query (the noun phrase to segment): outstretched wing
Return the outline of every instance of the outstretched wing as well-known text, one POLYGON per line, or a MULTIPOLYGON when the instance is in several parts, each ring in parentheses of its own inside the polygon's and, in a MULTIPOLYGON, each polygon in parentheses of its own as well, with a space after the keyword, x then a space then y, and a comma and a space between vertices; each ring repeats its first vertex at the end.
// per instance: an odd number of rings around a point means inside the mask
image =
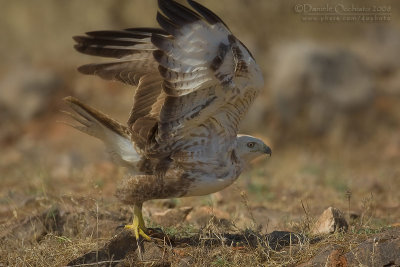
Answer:
POLYGON ((161 103, 155 107, 149 115, 130 122, 135 142, 148 155, 154 157, 162 157, 168 155, 176 159, 186 160, 204 158, 225 153, 231 149, 235 143, 239 122, 257 94, 263 82, 259 68, 245 46, 233 35, 223 21, 216 15, 198 3, 190 0, 188 2, 197 13, 171 0, 159 0, 158 5, 162 13, 158 12, 157 19, 160 25, 170 35, 160 34, 152 34, 151 42, 159 49, 153 52, 154 58, 159 64, 159 72, 163 78, 161 103), (149 123, 154 122, 152 130, 144 136, 140 134, 143 122, 149 123))
POLYGON ((85 54, 110 58, 115 59, 109 62, 83 65, 77 69, 84 74, 97 75, 108 80, 117 80, 130 85, 138 85, 140 77, 149 73, 156 73, 158 64, 154 59, 153 52, 157 49, 151 42, 151 36, 156 33, 162 35, 168 33, 161 29, 153 28, 135 28, 118 31, 97 31, 87 32, 85 36, 74 36, 73 38, 76 42, 75 49, 80 52, 85 54))
MULTIPOLYGON (((157 100, 162 91, 161 86, 163 79, 158 70, 158 63, 153 56, 153 52, 158 49, 151 42, 152 35, 156 34, 168 36, 169 35, 165 30, 156 28, 132 28, 119 31, 99 31, 87 32, 85 36, 76 36, 72 38, 77 42, 74 47, 78 51, 85 54, 103 57, 112 58, 110 62, 89 64, 78 67, 78 69, 82 74, 96 75, 108 80, 116 80, 131 85, 137 86, 134 97, 134 101, 128 122, 130 124, 140 118, 147 116, 152 109, 153 105, 158 104, 157 100)), ((154 120, 142 120, 141 127, 139 136, 147 138, 154 124, 154 120)))
POLYGON ((157 20, 163 29, 147 28, 139 28, 120 31, 102 31, 90 32, 85 36, 73 37, 78 44, 74 47, 84 54, 115 58, 114 62, 84 65, 78 69, 85 74, 94 74, 106 79, 112 79, 138 86, 135 93, 133 106, 128 123, 132 140, 140 152, 151 158, 162 158, 169 157, 182 161, 198 160, 203 158, 211 160, 211 156, 218 157, 221 152, 227 155, 234 145, 239 123, 263 84, 261 72, 253 57, 247 49, 230 31, 224 22, 215 14, 195 1, 187 0, 192 10, 172 0, 158 0, 160 12, 157 13, 157 20))

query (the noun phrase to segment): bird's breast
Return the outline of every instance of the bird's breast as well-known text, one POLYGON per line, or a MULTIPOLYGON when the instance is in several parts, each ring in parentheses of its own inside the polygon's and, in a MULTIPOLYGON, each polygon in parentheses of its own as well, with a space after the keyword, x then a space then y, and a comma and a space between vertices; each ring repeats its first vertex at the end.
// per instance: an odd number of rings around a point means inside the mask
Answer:
POLYGON ((217 192, 227 187, 233 183, 239 176, 241 170, 236 167, 230 164, 223 167, 215 168, 210 168, 206 171, 198 172, 193 174, 192 178, 193 180, 189 187, 185 196, 199 196, 206 195, 217 192))

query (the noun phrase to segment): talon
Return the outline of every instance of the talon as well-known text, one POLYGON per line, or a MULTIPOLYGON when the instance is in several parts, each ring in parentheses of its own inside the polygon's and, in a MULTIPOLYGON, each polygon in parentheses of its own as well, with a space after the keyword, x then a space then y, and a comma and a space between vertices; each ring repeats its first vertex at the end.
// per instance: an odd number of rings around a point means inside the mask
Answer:
POLYGON ((121 225, 120 225, 115 228, 115 230, 121 229, 122 228, 126 228, 127 225, 123 225, 125 224, 121 225))
POLYGON ((139 229, 139 235, 146 239, 146 240, 151 241, 151 238, 145 233, 144 232, 142 229, 139 229))
POLYGON ((131 223, 133 224, 125 225, 124 228, 133 231, 136 239, 138 240, 140 236, 141 236, 147 240, 150 241, 151 239, 145 232, 146 229, 142 230, 138 224, 135 225, 135 222, 131 223))
POLYGON ((146 240, 151 241, 151 238, 144 232, 147 232, 147 228, 145 226, 142 214, 141 207, 142 209, 141 205, 135 205, 134 208, 134 216, 132 224, 127 225, 126 224, 124 228, 127 229, 132 230, 134 233, 137 240, 139 240, 140 235, 141 236, 146 239, 146 240))

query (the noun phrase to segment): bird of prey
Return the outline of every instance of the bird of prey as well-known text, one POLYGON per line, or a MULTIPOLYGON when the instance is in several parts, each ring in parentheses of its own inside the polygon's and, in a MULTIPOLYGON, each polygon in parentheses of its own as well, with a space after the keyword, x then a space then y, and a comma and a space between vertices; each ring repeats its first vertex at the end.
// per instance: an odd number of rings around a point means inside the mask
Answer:
POLYGON ((188 0, 188 7, 171 0, 158 0, 159 11, 156 18, 161 28, 133 28, 116 31, 98 31, 88 32, 83 36, 74 36, 76 50, 85 54, 113 58, 111 62, 83 65, 78 69, 81 73, 96 75, 108 80, 117 80, 136 87, 133 99, 133 104, 127 124, 122 124, 104 114, 72 97, 64 99, 76 113, 70 115, 80 124, 72 126, 103 141, 116 161, 129 169, 127 176, 117 190, 116 195, 123 203, 134 206, 133 223, 125 226, 133 231, 137 239, 141 236, 146 239, 150 240, 142 215, 142 203, 148 200, 206 195, 221 190, 234 182, 251 159, 266 154, 271 155, 271 150, 262 140, 246 135, 237 135, 239 123, 264 84, 261 71, 250 52, 231 32, 228 27, 216 14, 197 2, 188 0))

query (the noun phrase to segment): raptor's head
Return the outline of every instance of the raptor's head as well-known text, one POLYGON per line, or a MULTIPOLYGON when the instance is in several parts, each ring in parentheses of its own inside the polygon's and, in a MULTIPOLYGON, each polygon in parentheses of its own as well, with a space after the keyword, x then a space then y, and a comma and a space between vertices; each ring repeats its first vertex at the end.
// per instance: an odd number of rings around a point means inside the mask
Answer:
POLYGON ((265 144, 262 140, 248 135, 238 135, 237 138, 237 147, 236 151, 240 159, 245 160, 243 161, 248 162, 262 155, 263 155, 267 154, 271 156, 272 152, 271 148, 265 144))

